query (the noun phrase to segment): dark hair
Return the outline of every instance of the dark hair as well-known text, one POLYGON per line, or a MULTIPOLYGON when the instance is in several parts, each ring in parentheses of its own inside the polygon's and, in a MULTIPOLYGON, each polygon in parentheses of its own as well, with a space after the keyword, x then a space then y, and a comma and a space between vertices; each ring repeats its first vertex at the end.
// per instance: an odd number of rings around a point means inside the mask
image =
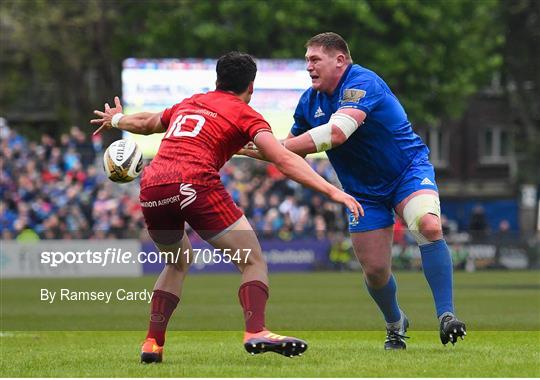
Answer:
POLYGON ((345 54, 348 59, 351 59, 349 48, 346 41, 338 34, 333 32, 326 32, 317 35, 309 39, 305 45, 306 48, 313 45, 318 46, 322 46, 326 50, 336 50, 345 54))
POLYGON ((216 66, 217 78, 216 89, 227 91, 231 91, 237 94, 244 92, 255 78, 257 70, 256 64, 253 58, 248 54, 233 51, 224 55, 219 58, 216 66))

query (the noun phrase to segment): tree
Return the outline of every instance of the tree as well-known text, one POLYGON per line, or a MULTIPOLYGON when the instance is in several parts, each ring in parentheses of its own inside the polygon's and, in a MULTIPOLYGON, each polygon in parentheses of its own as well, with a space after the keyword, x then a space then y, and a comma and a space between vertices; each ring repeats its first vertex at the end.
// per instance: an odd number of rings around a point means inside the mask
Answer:
POLYGON ((2 52, 1 56, 2 82, 8 85, 0 91, 1 113, 17 112, 29 114, 43 112, 52 112, 64 123, 83 123, 88 117, 88 113, 97 99, 103 99, 103 94, 120 90, 119 59, 112 54, 108 34, 114 25, 111 21, 115 14, 104 6, 106 2, 98 0, 54 1, 41 0, 31 1, 18 1, 8 0, 0 4, 1 18, 2 52))
POLYGON ((355 61, 373 69, 382 75, 399 95, 414 120, 434 123, 444 117, 459 117, 467 102, 467 98, 488 82, 502 62, 498 49, 503 41, 502 29, 498 20, 498 2, 494 0, 472 1, 395 0, 377 1, 362 0, 310 1, 282 1, 260 2, 225 0, 219 2, 173 1, 146 12, 145 25, 136 38, 133 55, 151 57, 183 56, 216 57, 230 49, 245 50, 259 57, 286 58, 303 58, 305 41, 314 34, 330 30, 338 32, 348 40, 355 61))
POLYGON ((391 0, 295 0, 252 1, 246 0, 199 1, 193 0, 131 1, 82 0, 66 1, 43 0, 27 1, 6 0, 1 3, 2 65, 1 81, 9 85, 0 89, 1 113, 20 108, 39 93, 37 89, 49 88, 51 108, 67 123, 85 123, 91 110, 120 91, 121 61, 128 57, 216 57, 229 50, 243 50, 261 58, 303 58, 305 41, 314 34, 330 30, 340 33, 348 40, 355 61, 376 71, 385 78, 399 96, 413 121, 431 123, 447 117, 459 117, 470 95, 474 93, 488 81, 501 63, 501 56, 497 49, 502 42, 502 34, 497 19, 499 3, 495 0, 409 0, 405 1, 391 0))
POLYGON ((503 0, 503 8, 506 42, 503 50, 504 54, 503 81, 505 92, 511 108, 513 117, 520 128, 516 132, 518 162, 520 170, 520 179, 529 183, 540 184, 540 173, 538 169, 540 158, 540 24, 540 2, 531 0, 503 0))

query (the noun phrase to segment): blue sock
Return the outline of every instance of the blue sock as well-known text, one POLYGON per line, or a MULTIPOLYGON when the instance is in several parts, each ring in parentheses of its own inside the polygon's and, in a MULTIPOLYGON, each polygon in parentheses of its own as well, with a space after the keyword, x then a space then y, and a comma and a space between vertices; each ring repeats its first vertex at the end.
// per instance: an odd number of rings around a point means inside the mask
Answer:
POLYGON ((367 288, 370 295, 374 299, 384 316, 386 322, 391 323, 398 322, 401 318, 401 312, 397 300, 397 287, 395 279, 392 274, 387 284, 383 287, 378 289, 373 289, 366 283, 367 288))
POLYGON ((454 313, 453 296, 453 269, 452 260, 449 249, 444 239, 443 239, 423 245, 419 246, 421 254, 423 270, 432 292, 438 317, 446 312, 454 313))

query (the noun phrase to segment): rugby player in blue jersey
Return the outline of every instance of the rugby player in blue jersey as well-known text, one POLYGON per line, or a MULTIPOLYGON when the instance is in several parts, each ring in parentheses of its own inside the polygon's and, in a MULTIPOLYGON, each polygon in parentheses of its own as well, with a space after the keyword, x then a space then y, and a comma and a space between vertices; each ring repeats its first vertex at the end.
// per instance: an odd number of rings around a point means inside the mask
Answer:
MULTIPOLYGON (((314 36, 306 44, 306 65, 313 85, 303 93, 294 114, 294 124, 288 138, 282 142, 286 148, 302 156, 311 153, 325 151, 345 191, 355 197, 363 206, 366 216, 357 220, 349 215, 349 229, 355 253, 362 267, 368 291, 380 309, 386 322, 387 336, 384 345, 385 349, 406 349, 405 336, 409 322, 397 302, 396 282, 391 270, 391 249, 393 238, 394 212, 403 218, 419 245, 424 273, 432 292, 440 329, 440 338, 443 344, 453 343, 467 334, 465 324, 457 319, 454 313, 453 294, 453 270, 451 256, 441 230, 439 197, 433 167, 429 160, 429 149, 414 132, 405 112, 399 101, 384 81, 373 71, 353 63, 346 41, 336 33, 327 32, 314 36)), ((244 150, 240 153, 256 158, 262 158, 256 150, 244 150)))

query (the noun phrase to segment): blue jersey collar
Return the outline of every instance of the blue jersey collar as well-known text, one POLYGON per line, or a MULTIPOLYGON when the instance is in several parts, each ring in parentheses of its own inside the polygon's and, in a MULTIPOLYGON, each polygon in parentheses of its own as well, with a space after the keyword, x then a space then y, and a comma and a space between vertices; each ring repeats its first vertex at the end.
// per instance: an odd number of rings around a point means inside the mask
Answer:
POLYGON ((332 98, 335 98, 337 93, 339 97, 340 90, 350 71, 353 65, 354 64, 349 64, 347 68, 340 79, 332 95, 332 98))

